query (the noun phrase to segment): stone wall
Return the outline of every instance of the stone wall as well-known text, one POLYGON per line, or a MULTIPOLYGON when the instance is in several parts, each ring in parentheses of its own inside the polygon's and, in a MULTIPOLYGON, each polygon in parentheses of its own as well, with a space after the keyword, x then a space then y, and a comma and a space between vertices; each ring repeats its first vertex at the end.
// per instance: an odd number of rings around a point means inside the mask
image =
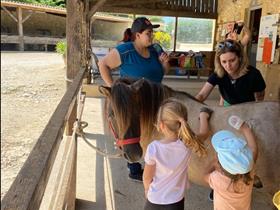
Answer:
MULTIPOLYGON (((66 23, 66 18, 61 16, 44 13, 36 13, 34 12, 23 24, 23 31, 24 35, 29 36, 44 36, 61 37, 65 37, 66 23)), ((9 34, 18 35, 17 24, 5 11, 1 10, 1 29, 8 30, 7 31, 7 33, 9 34)), ((23 10, 23 20, 29 13, 29 12, 25 10, 23 10)), ((17 18, 15 10, 14 12, 10 12, 17 18)), ((2 30, 1 30, 1 34, 3 33, 2 30)))
MULTIPOLYGON (((25 36, 42 36, 61 37, 65 37, 66 25, 66 18, 62 16, 58 15, 54 15, 45 13, 36 13, 34 12, 29 19, 26 20, 23 24, 23 32, 25 36)), ((92 24, 93 28, 92 34, 94 39, 103 40, 108 40, 116 42, 122 39, 123 33, 126 28, 131 26, 131 22, 117 22, 102 20, 95 20, 92 24)), ((1 34, 5 34, 16 35, 18 34, 17 23, 3 10, 1 10, 1 34)), ((30 13, 23 9, 23 19, 30 13)), ((15 10, 10 12, 17 18, 15 10)))
POLYGON ((237 20, 245 20, 246 14, 247 16, 245 8, 250 8, 251 4, 251 2, 255 2, 257 3, 253 5, 260 5, 262 8, 262 16, 271 14, 280 13, 280 0, 274 0, 270 1, 264 0, 254 0, 256 1, 250 0, 252 1, 246 0, 219 0, 218 11, 218 23, 222 21, 225 22, 237 20))
POLYGON ((99 20, 95 20, 93 23, 92 28, 93 32, 92 32, 94 40, 95 39, 101 40, 105 40, 120 41, 123 37, 123 32, 124 32, 126 28, 131 27, 131 24, 133 23, 127 22, 111 22, 99 20))
MULTIPOLYGON (((17 35, 18 33, 17 27, 17 23, 3 10, 1 8, 1 34, 8 34, 17 35)), ((15 17, 16 17, 16 12, 11 12, 15 17)))
POLYGON ((217 33, 216 40, 218 41, 221 39, 222 25, 227 22, 242 20, 246 23, 246 22, 250 21, 247 19, 249 18, 248 9, 251 8, 251 5, 257 5, 261 6, 262 10, 262 16, 268 15, 271 14, 280 13, 280 0, 273 0, 271 1, 263 0, 219 0, 218 9, 217 29, 217 33), (251 3, 254 2, 256 3, 251 3))

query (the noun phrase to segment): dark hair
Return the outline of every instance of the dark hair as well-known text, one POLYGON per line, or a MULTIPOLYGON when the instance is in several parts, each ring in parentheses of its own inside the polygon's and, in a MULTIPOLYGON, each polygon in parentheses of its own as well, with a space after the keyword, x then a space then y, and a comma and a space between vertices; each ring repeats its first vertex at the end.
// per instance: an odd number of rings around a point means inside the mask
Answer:
POLYGON ((132 33, 130 28, 128 28, 124 31, 123 38, 121 41, 124 42, 128 42, 132 41, 132 33))
POLYGON ((231 181, 231 182, 229 186, 232 184, 233 186, 234 193, 235 191, 237 194, 239 189, 236 188, 236 183, 240 180, 241 180, 247 185, 249 185, 253 180, 251 173, 252 172, 249 172, 245 174, 239 174, 233 175, 228 172, 221 166, 220 161, 219 163, 220 167, 223 174, 232 180, 231 181))

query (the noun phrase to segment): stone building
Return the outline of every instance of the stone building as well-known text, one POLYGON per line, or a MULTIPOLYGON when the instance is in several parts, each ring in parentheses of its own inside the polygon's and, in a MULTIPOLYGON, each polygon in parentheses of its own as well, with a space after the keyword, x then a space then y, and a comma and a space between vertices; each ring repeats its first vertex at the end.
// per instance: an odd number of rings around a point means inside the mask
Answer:
MULTIPOLYGON (((65 39, 66 35, 66 9, 62 8, 30 4, 1 0, 1 50, 47 50, 55 50, 55 44, 59 41, 65 39)), ((122 38, 122 32, 131 25, 132 19, 127 17, 120 17, 98 12, 92 19, 92 38, 99 41, 93 42, 98 45, 106 45, 110 46, 113 45, 122 38)))

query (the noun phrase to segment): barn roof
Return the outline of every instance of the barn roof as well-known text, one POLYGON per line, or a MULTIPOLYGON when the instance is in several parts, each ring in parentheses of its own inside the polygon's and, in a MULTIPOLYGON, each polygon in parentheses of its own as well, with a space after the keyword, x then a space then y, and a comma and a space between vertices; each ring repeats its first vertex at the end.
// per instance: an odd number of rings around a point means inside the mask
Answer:
POLYGON ((90 0, 92 5, 100 3, 102 1, 105 3, 100 7, 99 6, 98 11, 109 12, 114 12, 136 14, 154 15, 163 16, 188 17, 199 18, 206 18, 217 19, 217 10, 218 0, 94 0, 90 0))
MULTIPOLYGON (((217 19, 217 10, 218 0, 94 0, 90 0, 90 4, 93 5, 100 3, 102 1, 105 3, 100 7, 98 7, 98 12, 94 15, 99 19, 105 19, 111 21, 129 22, 131 20, 128 18, 115 16, 106 14, 106 15, 99 12, 122 13, 135 14, 154 15, 163 16, 186 17, 200 18, 204 18, 217 19)), ((36 11, 43 12, 66 15, 66 9, 64 8, 44 5, 31 3, 26 3, 9 0, 1 0, 1 6, 16 7, 20 7, 24 9, 36 11)))
MULTIPOLYGON (((66 17, 66 9, 61 7, 57 7, 44 5, 32 3, 26 3, 8 0, 1 0, 1 6, 10 7, 15 7, 13 8, 19 7, 23 9, 35 11, 40 12, 44 12, 54 14, 65 15, 66 17)), ((132 22, 132 19, 130 18, 116 16, 108 14, 105 14, 101 12, 98 12, 94 14, 94 17, 99 20, 105 20, 115 22, 132 22)))

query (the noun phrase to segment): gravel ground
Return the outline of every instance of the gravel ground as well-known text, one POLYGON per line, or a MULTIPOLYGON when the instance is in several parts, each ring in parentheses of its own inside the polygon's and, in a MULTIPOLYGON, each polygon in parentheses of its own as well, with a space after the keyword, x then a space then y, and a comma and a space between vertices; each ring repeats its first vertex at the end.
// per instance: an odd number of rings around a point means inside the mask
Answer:
POLYGON ((65 92, 65 70, 62 56, 55 53, 1 52, 1 200, 9 188, 30 152, 34 144, 42 132, 48 121, 65 92))

